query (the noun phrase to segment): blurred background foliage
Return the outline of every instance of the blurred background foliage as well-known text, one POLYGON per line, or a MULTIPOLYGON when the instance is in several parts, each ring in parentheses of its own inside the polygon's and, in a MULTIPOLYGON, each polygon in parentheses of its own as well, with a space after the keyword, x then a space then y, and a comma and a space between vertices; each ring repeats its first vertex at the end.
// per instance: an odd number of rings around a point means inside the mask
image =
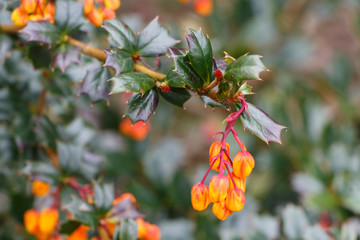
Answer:
MULTIPOLYGON (((267 145, 247 131, 243 132, 240 123, 237 127, 241 138, 257 162, 254 171, 247 181, 246 204, 242 212, 234 214, 222 223, 209 210, 198 213, 191 208, 190 191, 193 184, 200 181, 208 166, 208 151, 214 133, 223 129, 221 122, 229 113, 223 110, 206 108, 198 98, 194 97, 181 109, 162 101, 151 121, 151 131, 144 141, 134 141, 117 130, 125 110, 126 94, 111 97, 109 106, 101 102, 92 106, 86 95, 78 96, 79 85, 89 68, 99 65, 97 61, 84 56, 86 64, 70 66, 64 74, 58 69, 53 73, 39 70, 49 63, 50 57, 45 48, 37 44, 22 46, 17 37, 0 35, 0 239, 26 239, 21 225, 23 213, 32 206, 32 197, 25 177, 17 173, 25 164, 25 160, 50 161, 44 152, 38 150, 40 142, 48 146, 56 143, 49 140, 56 137, 77 144, 104 157, 99 176, 114 184, 118 192, 131 192, 136 198, 146 218, 160 226, 163 239, 175 240, 186 239, 312 239, 358 239, 360 235, 360 55, 360 2, 356 0, 216 0, 211 16, 201 17, 194 11, 192 2, 184 3, 174 0, 123 0, 117 16, 135 29, 139 29, 155 16, 159 14, 161 23, 171 27, 170 33, 184 44, 183 34, 185 27, 202 28, 210 37, 216 57, 222 57, 224 50, 235 57, 248 52, 261 54, 265 64, 271 71, 262 75, 263 81, 254 82, 255 95, 247 98, 288 129, 283 133, 282 145, 271 143, 267 145), (49 90, 45 111, 54 113, 43 117, 34 117, 38 97, 42 90, 43 81, 49 90), (10 50, 15 45, 27 51, 10 50)), ((92 33, 85 38, 100 48, 107 48, 104 30, 86 26, 92 33)), ((232 157, 239 150, 232 138, 229 143, 232 157)), ((167 69, 171 62, 163 56, 163 68, 167 69)), ((6 10, 1 10, 1 20, 6 19, 6 10)))

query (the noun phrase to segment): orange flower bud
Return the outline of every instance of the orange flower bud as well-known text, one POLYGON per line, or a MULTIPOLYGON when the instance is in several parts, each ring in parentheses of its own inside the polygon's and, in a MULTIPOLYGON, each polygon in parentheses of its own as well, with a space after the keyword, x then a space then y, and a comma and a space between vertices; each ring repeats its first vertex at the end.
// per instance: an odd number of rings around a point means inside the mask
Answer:
POLYGON ((255 163, 254 159, 250 153, 248 152, 240 152, 234 157, 233 162, 233 171, 236 176, 241 178, 245 178, 250 175, 251 172, 255 165, 255 163))
POLYGON ((212 13, 213 9, 213 4, 212 0, 195 0, 194 5, 194 10, 200 15, 204 16, 208 16, 212 13))
POLYGON ((19 8, 14 9, 11 15, 11 18, 14 24, 21 27, 26 25, 27 19, 27 13, 22 10, 22 9, 18 7, 19 8))
POLYGON ((33 14, 29 16, 28 19, 30 21, 39 21, 43 20, 43 19, 42 15, 37 15, 33 14))
POLYGON ((158 240, 161 238, 161 234, 160 229, 156 225, 148 223, 141 218, 138 218, 134 220, 138 223, 138 238, 141 240, 158 240))
POLYGON ((67 240, 86 240, 88 239, 87 232, 90 228, 89 227, 84 225, 80 225, 77 229, 68 236, 67 240))
POLYGON ((38 2, 38 8, 41 8, 39 9, 44 10, 47 4, 47 0, 37 0, 38 2))
POLYGON ((34 180, 32 184, 32 191, 35 196, 40 197, 45 195, 49 192, 50 188, 50 186, 49 184, 39 180, 34 180))
POLYGON ((233 189, 231 190, 230 190, 226 198, 226 207, 230 210, 235 212, 237 211, 241 211, 244 206, 245 202, 245 196, 243 191, 239 189, 233 189))
POLYGON ((104 20, 107 20, 115 18, 116 14, 115 16, 115 11, 112 9, 108 8, 104 8, 103 10, 103 14, 104 20))
MULTIPOLYGON (((235 182, 236 186, 240 189, 245 192, 246 188, 246 178, 240 178, 236 176, 232 171, 231 174, 235 182)), ((228 179, 229 177, 230 183, 229 190, 234 189, 234 187, 233 183, 229 174, 227 174, 228 179)))
POLYGON ((227 208, 224 200, 218 203, 214 203, 212 209, 213 212, 216 217, 221 220, 224 220, 232 214, 232 211, 227 208))
POLYGON ((53 3, 48 3, 45 8, 44 11, 45 16, 47 14, 48 14, 52 16, 54 16, 55 12, 55 4, 53 3))
POLYGON ((83 5, 84 3, 83 8, 84 15, 88 15, 92 10, 94 7, 94 0, 84 0, 83 5))
MULTIPOLYGON (((211 165, 211 159, 219 153, 221 149, 221 142, 219 141, 215 141, 215 142, 211 144, 209 151, 209 162, 211 165)), ((220 167, 220 158, 217 158, 212 168, 213 170, 218 171, 219 171, 220 167)), ((230 144, 226 143, 226 150, 225 150, 228 155, 229 155, 230 150, 229 145, 230 144)), ((229 161, 229 158, 224 153, 224 160, 229 161)), ((223 164, 224 169, 225 168, 225 164, 223 164)))
POLYGON ((101 26, 101 25, 103 22, 103 15, 102 11, 96 8, 93 8, 87 16, 87 17, 92 24, 97 27, 101 26))
POLYGON ((30 14, 35 12, 38 4, 38 1, 36 0, 22 0, 21 3, 21 8, 26 12, 30 14))
POLYGON ((146 236, 146 230, 145 225, 146 225, 145 221, 141 218, 138 218, 134 220, 138 223, 138 235, 139 239, 144 239, 146 236))
POLYGON ((210 181, 209 190, 209 195, 211 202, 217 203, 222 201, 226 199, 227 193, 229 189, 230 181, 229 183, 229 178, 223 175, 218 174, 218 175, 213 176, 210 181))
POLYGON ((128 119, 123 120, 119 125, 119 130, 121 133, 134 139, 134 140, 141 141, 145 139, 151 127, 150 124, 150 122, 148 121, 144 123, 143 121, 136 122, 135 124, 132 124, 130 119, 126 118, 128 119))
POLYGON ((122 201, 126 199, 130 199, 132 203, 136 203, 136 200, 134 196, 130 193, 125 193, 121 195, 113 200, 113 205, 116 205, 122 201))
POLYGON ((58 222, 59 217, 59 213, 57 209, 52 208, 49 208, 45 209, 41 212, 39 222, 39 228, 40 232, 46 234, 50 235, 54 230, 58 222))
POLYGON ((115 10, 119 8, 121 4, 121 1, 119 0, 104 0, 104 2, 105 8, 109 8, 113 10, 115 10))
POLYGON ((38 224, 40 216, 39 212, 33 209, 29 209, 31 210, 27 210, 24 215, 24 224, 27 231, 28 232, 31 234, 35 234, 38 230, 38 224))
POLYGON ((209 189, 207 185, 200 183, 198 183, 194 185, 191 190, 191 200, 193 208, 198 211, 201 211, 207 208, 207 207, 210 203, 211 202, 209 196, 209 189))

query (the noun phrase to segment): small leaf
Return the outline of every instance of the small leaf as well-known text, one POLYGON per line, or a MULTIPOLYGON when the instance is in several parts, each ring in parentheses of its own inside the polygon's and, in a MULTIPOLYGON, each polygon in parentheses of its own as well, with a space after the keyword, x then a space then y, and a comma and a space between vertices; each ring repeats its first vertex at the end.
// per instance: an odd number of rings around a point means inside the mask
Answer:
POLYGON ((54 68, 57 67, 64 73, 66 68, 73 64, 73 63, 80 64, 80 48, 69 45, 61 45, 55 52, 54 56, 52 57, 51 66, 54 72, 54 68))
POLYGON ((81 165, 83 150, 83 149, 77 146, 60 142, 58 142, 57 145, 58 156, 58 160, 62 170, 63 171, 69 174, 76 173, 79 169, 81 165))
POLYGON ((137 40, 135 34, 126 24, 121 21, 116 19, 112 19, 112 20, 105 21, 105 23, 103 26, 109 33, 113 40, 118 44, 119 44, 119 48, 120 48, 128 52, 133 53, 136 49, 137 44, 137 40))
POLYGON ((227 65, 229 65, 237 60, 226 52, 223 53, 225 53, 224 60, 227 65))
POLYGON ((170 92, 160 92, 161 96, 171 103, 182 108, 184 107, 184 103, 190 99, 191 97, 191 95, 186 89, 182 88, 174 88, 172 86, 170 92))
POLYGON ((247 102, 248 106, 249 115, 246 110, 241 114, 240 118, 244 127, 244 129, 248 128, 252 132, 261 139, 267 143, 271 141, 277 142, 281 144, 281 131, 286 127, 281 125, 276 122, 268 115, 263 111, 255 106, 247 102))
POLYGON ((83 2, 81 1, 58 0, 56 2, 55 13, 55 22, 58 27, 59 25, 59 28, 67 33, 70 33, 77 29, 81 26, 84 21, 83 16, 83 12, 78 10, 83 8, 83 2))
POLYGON ((228 65, 224 74, 224 78, 229 81, 239 82, 245 80, 259 80, 259 75, 261 72, 266 70, 266 68, 262 62, 259 55, 243 55, 235 61, 228 65))
POLYGON ((94 184, 94 203, 98 210, 102 212, 100 213, 104 213, 108 212, 112 205, 114 198, 114 190, 113 185, 109 184, 100 184, 96 182, 94 184))
POLYGON ((136 72, 131 72, 127 73, 121 74, 110 79, 111 80, 113 81, 113 86, 110 94, 125 92, 129 91, 132 92, 139 92, 143 93, 151 89, 155 86, 155 82, 152 77, 144 73, 136 72))
POLYGON ((56 43, 60 37, 60 32, 58 28, 53 24, 48 21, 28 21, 27 24, 20 32, 27 35, 29 37, 28 41, 36 41, 51 45, 56 43))
POLYGON ((122 220, 119 227, 118 225, 116 228, 113 237, 114 240, 134 240, 138 239, 138 224, 133 219, 127 218, 129 219, 122 220))
POLYGON ((303 209, 299 207, 292 205, 287 205, 282 212, 283 224, 284 232, 287 238, 292 239, 300 239, 302 238, 305 231, 309 226, 309 222, 307 218, 303 209))
POLYGON ((107 54, 106 60, 104 66, 108 66, 114 68, 116 72, 116 75, 120 75, 119 74, 133 71, 134 62, 130 53, 124 50, 120 49, 111 49, 103 51, 107 54))
POLYGON ((90 204, 77 197, 73 197, 73 198, 70 203, 64 206, 64 208, 72 214, 73 220, 78 221, 85 225, 92 227, 90 228, 95 228, 98 222, 98 218, 97 218, 95 210, 90 204))
POLYGON ((208 37, 203 34, 202 30, 196 31, 192 29, 189 29, 189 34, 186 34, 186 37, 189 48, 188 56, 192 66, 199 75, 203 80, 205 84, 210 83, 212 74, 213 60, 213 55, 212 50, 211 43, 208 37))
POLYGON ((108 102, 109 98, 109 95, 111 87, 111 82, 107 81, 110 77, 110 73, 107 67, 102 67, 92 70, 88 71, 86 76, 83 82, 82 83, 80 90, 80 94, 87 94, 89 97, 92 103, 94 103, 98 102, 102 100, 108 102))
POLYGON ((56 167, 53 164, 40 162, 37 163, 33 162, 28 162, 21 172, 26 175, 30 176, 35 179, 38 179, 51 184, 53 183, 57 183, 60 175, 60 173, 56 167))
POLYGON ((43 146, 46 146, 52 149, 56 149, 56 140, 59 139, 59 134, 56 125, 45 115, 43 116, 38 118, 38 125, 36 128, 36 132, 43 146))
POLYGON ((210 106, 212 108, 218 107, 221 108, 227 109, 227 106, 224 105, 220 103, 216 102, 210 98, 206 96, 201 96, 200 98, 204 104, 210 106))
POLYGON ((140 33, 138 37, 138 44, 137 48, 142 56, 153 56, 165 54, 167 52, 167 48, 175 45, 178 41, 174 39, 169 35, 167 30, 158 23, 158 17, 157 17, 151 21, 140 33))
POLYGON ((183 80, 171 69, 167 74, 164 80, 162 80, 170 86, 170 87, 183 88, 185 87, 185 84, 183 80))
POLYGON ((331 240, 331 239, 321 226, 317 224, 318 225, 312 226, 307 228, 304 234, 304 240, 331 240))
POLYGON ((159 99, 159 95, 157 91, 155 89, 151 89, 153 90, 150 90, 144 94, 139 93, 133 94, 129 100, 128 105, 128 107, 125 114, 126 115, 131 119, 132 123, 139 122, 137 121, 142 121, 144 122, 148 120, 150 116, 155 110, 158 104, 159 99))
POLYGON ((203 84, 203 80, 201 78, 194 69, 190 63, 187 55, 179 55, 170 48, 169 50, 174 60, 174 63, 175 67, 174 71, 181 79, 185 84, 191 88, 196 89, 201 89, 203 84))
POLYGON ((253 92, 252 91, 252 86, 249 85, 245 83, 243 84, 242 84, 238 91, 241 92, 242 95, 250 95, 255 93, 253 92))

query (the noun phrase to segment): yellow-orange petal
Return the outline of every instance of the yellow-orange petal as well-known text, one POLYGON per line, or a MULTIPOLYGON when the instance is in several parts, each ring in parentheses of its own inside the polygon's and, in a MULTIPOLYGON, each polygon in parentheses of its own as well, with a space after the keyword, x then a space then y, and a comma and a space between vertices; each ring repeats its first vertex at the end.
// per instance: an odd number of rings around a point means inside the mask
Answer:
POLYGON ((233 162, 233 171, 236 176, 241 178, 245 178, 250 175, 251 172, 255 165, 255 163, 254 159, 250 153, 248 152, 240 152, 234 157, 233 162))
POLYGON ((94 7, 94 0, 84 0, 83 5, 84 3, 83 8, 84 15, 88 15, 92 10, 94 7))
POLYGON ((115 11, 112 9, 108 8, 104 8, 103 10, 103 14, 104 20, 107 20, 115 18, 116 14, 115 16, 115 11))
POLYGON ((44 196, 45 195, 49 192, 50 188, 50 186, 49 184, 39 180, 34 180, 32 183, 32 191, 35 196, 40 197, 44 196))
MULTIPOLYGON (((244 192, 245 192, 246 188, 246 178, 240 178, 236 176, 232 171, 231 174, 235 182, 236 186, 244 192)), ((234 185, 232 180, 231 179, 229 172, 227 175, 228 179, 229 177, 230 183, 229 190, 234 189, 234 185)))
POLYGON ((11 15, 11 18, 13 22, 16 26, 18 26, 22 27, 26 25, 27 19, 27 13, 22 10, 23 9, 19 8, 20 7, 14 9, 11 15))
POLYGON ((195 0, 194 3, 194 8, 195 12, 199 14, 200 15, 204 16, 208 16, 212 13, 213 9, 213 4, 212 0, 195 0))
POLYGON ((153 224, 151 224, 149 223, 146 227, 146 235, 144 239, 145 240, 160 240, 161 238, 161 232, 158 226, 153 224))
POLYGON ((103 15, 102 11, 94 7, 87 16, 87 17, 92 24, 97 27, 101 26, 101 25, 103 22, 103 15))
POLYGON ((210 181, 209 188, 209 195, 211 202, 216 203, 223 201, 224 201, 227 195, 227 193, 229 189, 230 181, 229 183, 229 178, 223 175, 218 174, 218 175, 213 176, 210 181))
MULTIPOLYGON (((221 143, 220 141, 216 141, 212 143, 209 149, 209 164, 211 164, 211 162, 212 158, 218 154, 220 154, 219 153, 221 149, 221 143)), ((213 170, 218 171, 219 171, 220 167, 220 158, 217 158, 213 166, 212 167, 213 170)), ((225 161, 229 161, 229 158, 226 156, 229 155, 230 153, 230 148, 228 143, 226 143, 226 150, 227 155, 225 153, 224 155, 224 159, 225 161)), ((223 164, 223 168, 225 168, 225 164, 223 164)))
POLYGON ((51 234, 54 230, 58 222, 59 217, 59 213, 57 209, 51 208, 45 208, 40 214, 39 225, 39 229, 41 233, 47 234, 51 234))
POLYGON ((21 3, 21 8, 26 12, 30 14, 35 12, 37 8, 38 2, 37 0, 22 0, 21 3))
POLYGON ((68 236, 67 240, 87 240, 88 238, 87 231, 91 229, 89 227, 84 225, 80 225, 77 229, 68 236))
POLYGON ((232 211, 226 207, 226 205, 225 200, 218 203, 214 203, 212 209, 213 212, 216 217, 221 220, 224 220, 232 214, 232 211))
POLYGON ((113 10, 115 10, 119 8, 121 4, 121 1, 119 0, 104 0, 104 2, 105 8, 109 8, 113 10))
POLYGON ((146 236, 146 223, 142 218, 138 218, 134 220, 138 223, 138 238, 140 239, 144 239, 146 236))
POLYGON ((191 190, 191 202, 194 209, 198 211, 201 211, 207 208, 207 207, 210 203, 209 192, 208 186, 205 185, 201 183, 198 183, 194 185, 191 190))
POLYGON ((245 202, 245 195, 243 191, 239 189, 234 189, 230 190, 226 198, 226 207, 230 210, 234 212, 241 211, 244 206, 245 202))
POLYGON ((123 194, 117 197, 113 200, 113 205, 116 205, 122 201, 126 199, 130 199, 132 203, 136 203, 136 200, 134 196, 132 195, 134 194, 128 193, 123 193, 123 194))
POLYGON ((31 210, 27 210, 24 215, 24 224, 27 231, 28 232, 31 234, 33 234, 38 230, 39 224, 40 215, 39 212, 33 209, 29 209, 31 210))

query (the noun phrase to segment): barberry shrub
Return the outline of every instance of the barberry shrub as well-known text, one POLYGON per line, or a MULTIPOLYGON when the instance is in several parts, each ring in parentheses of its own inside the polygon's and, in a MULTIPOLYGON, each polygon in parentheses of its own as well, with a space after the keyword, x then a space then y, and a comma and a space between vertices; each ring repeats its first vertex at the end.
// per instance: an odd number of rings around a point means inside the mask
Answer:
MULTIPOLYGON (((219 133, 221 140, 212 142, 209 151, 209 167, 202 180, 191 188, 191 204, 196 211, 203 211, 212 203, 212 210, 217 219, 224 220, 235 212, 241 211, 245 204, 246 179, 255 167, 255 161, 240 138, 234 126, 237 121, 266 143, 271 141, 281 143, 281 132, 285 127, 277 123, 263 111, 246 100, 247 96, 253 94, 251 82, 260 79, 260 74, 268 69, 263 65, 260 55, 246 54, 235 58, 226 53, 223 57, 214 57, 210 38, 201 30, 188 29, 185 35, 187 48, 178 47, 180 42, 170 35, 167 28, 160 26, 158 16, 137 33, 114 14, 121 4, 119 0, 50 1, 32 0, 22 0, 20 6, 13 10, 11 17, 13 22, 19 28, 11 27, 18 36, 12 36, 29 45, 29 48, 7 44, 9 37, 3 36, 4 47, 1 51, 11 56, 2 59, 4 76, 0 83, 8 88, 7 94, 17 98, 18 103, 14 108, 16 113, 8 112, 4 115, 7 135, 13 140, 8 143, 16 149, 9 159, 15 156, 27 161, 21 171, 31 183, 32 192, 36 199, 33 206, 26 210, 23 217, 26 233, 39 239, 161 239, 161 233, 158 226, 144 220, 145 216, 141 214, 135 197, 106 182, 106 177, 101 172, 100 167, 106 159, 91 142, 96 133, 79 118, 79 111, 85 106, 105 103, 110 104, 110 97, 122 93, 131 93, 126 102, 125 119, 115 125, 120 133, 135 141, 144 141, 150 129, 149 117, 156 112, 160 99, 181 108, 192 97, 198 98, 206 105, 231 111, 225 122, 225 130, 219 133), (84 30, 88 21, 109 37, 108 48, 102 50, 85 43, 84 30), (48 59, 36 59, 36 51, 45 44, 48 59), (233 151, 226 142, 231 132, 239 147, 233 151), (218 173, 211 178, 209 186, 204 183, 211 169, 218 173), (166 60, 162 55, 169 55, 168 69, 161 68, 159 64, 166 60), (77 95, 86 95, 91 102, 73 100, 77 95), (87 68, 80 72, 70 70, 78 64, 87 68), (33 60, 35 70, 29 66, 25 56, 33 60), (234 158, 230 158, 230 151, 238 152, 234 158), (26 131, 21 131, 22 125, 29 126, 26 131)), ((194 6, 198 14, 207 15, 212 12, 212 1, 195 1, 194 6)))

